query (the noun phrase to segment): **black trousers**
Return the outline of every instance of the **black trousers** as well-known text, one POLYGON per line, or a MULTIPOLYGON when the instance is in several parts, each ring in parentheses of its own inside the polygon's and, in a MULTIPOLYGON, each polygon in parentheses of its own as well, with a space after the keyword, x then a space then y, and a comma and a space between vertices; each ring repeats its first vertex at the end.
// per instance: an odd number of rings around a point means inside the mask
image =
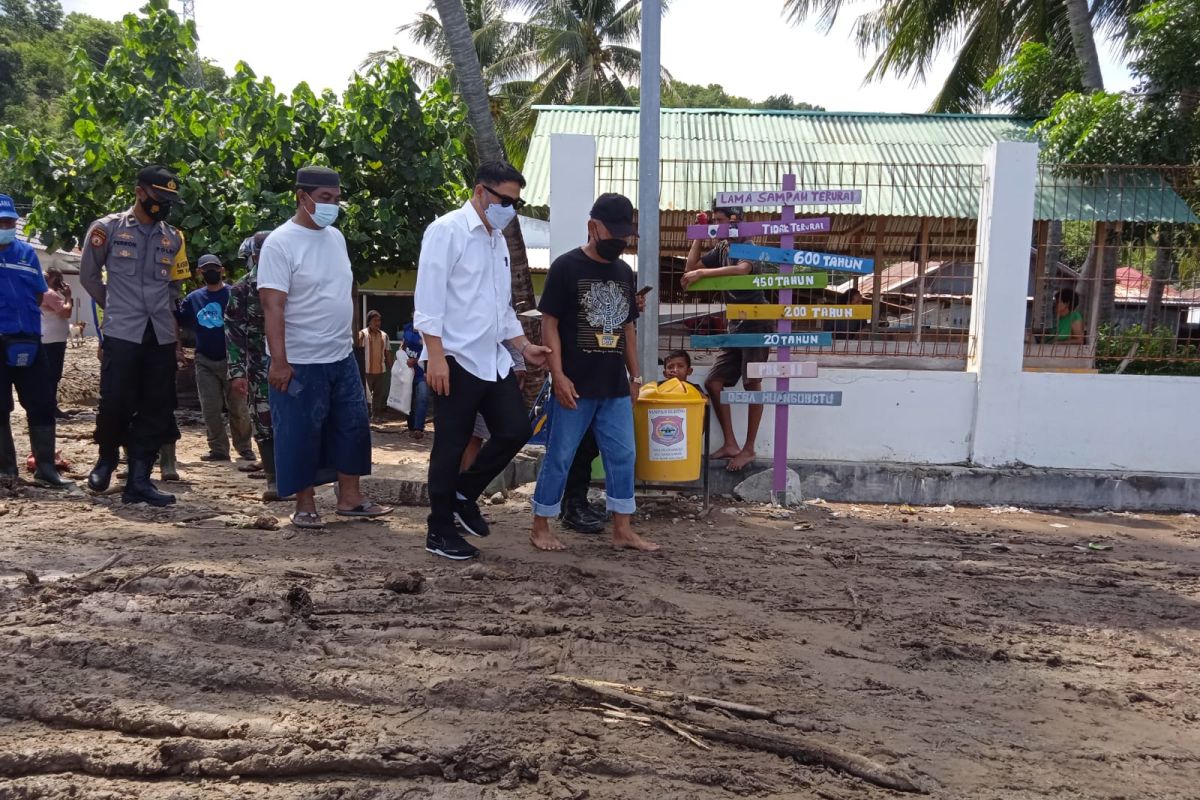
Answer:
POLYGON ((592 464, 599 455, 599 447, 591 428, 589 428, 582 439, 568 473, 564 497, 573 500, 586 500, 587 494, 591 479, 592 464))
POLYGON ((431 454, 428 481, 431 509, 429 524, 452 524, 456 493, 474 502, 494 478, 499 475, 530 438, 532 432, 515 373, 499 381, 485 381, 474 376, 450 357, 448 361, 450 372, 450 394, 437 397, 438 413, 431 454), (472 435, 477 412, 482 415, 491 435, 468 470, 458 473, 462 456, 472 435))
POLYGON ((39 346, 36 357, 30 365, 25 367, 11 367, 7 365, 7 354, 4 347, 0 344, 0 413, 7 417, 14 408, 12 393, 15 387, 20 404, 26 411, 28 425, 32 427, 51 425, 55 422, 54 383, 51 377, 50 366, 44 346, 39 346))
POLYGON ((158 344, 152 326, 148 325, 141 344, 106 336, 102 346, 100 400, 94 437, 102 455, 115 459, 118 447, 124 446, 132 459, 153 459, 163 444, 175 441, 180 437, 173 417, 177 402, 175 343, 158 344))
POLYGON ((55 406, 57 410, 57 392, 64 370, 67 342, 54 342, 52 343, 43 343, 42 347, 46 354, 49 365, 50 376, 52 381, 55 400, 55 406))

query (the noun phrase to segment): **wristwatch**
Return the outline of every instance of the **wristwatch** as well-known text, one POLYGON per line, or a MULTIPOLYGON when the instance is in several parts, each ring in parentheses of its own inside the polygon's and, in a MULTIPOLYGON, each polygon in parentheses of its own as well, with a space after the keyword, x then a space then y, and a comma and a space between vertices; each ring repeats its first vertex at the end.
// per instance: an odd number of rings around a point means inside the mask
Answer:
POLYGON ((630 377, 630 382, 636 384, 640 384, 644 383, 644 378, 640 375, 630 377))

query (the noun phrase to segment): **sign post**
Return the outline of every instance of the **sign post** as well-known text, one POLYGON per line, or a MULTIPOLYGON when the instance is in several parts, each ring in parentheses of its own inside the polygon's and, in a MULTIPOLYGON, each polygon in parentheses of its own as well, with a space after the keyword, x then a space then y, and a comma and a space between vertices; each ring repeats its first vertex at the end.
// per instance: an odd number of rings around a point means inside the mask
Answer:
POLYGON ((728 304, 726 319, 777 320, 777 333, 702 335, 691 336, 692 347, 777 347, 778 361, 746 365, 750 378, 776 379, 775 391, 722 391, 722 400, 728 404, 775 405, 772 499, 776 505, 787 505, 789 407, 797 405, 835 407, 842 405, 841 391, 796 391, 790 389, 790 378, 816 378, 816 362, 791 362, 790 347, 832 346, 832 332, 792 331, 792 321, 870 319, 871 305, 793 304, 793 290, 822 289, 828 286, 829 272, 870 274, 875 270, 872 259, 794 249, 795 236, 831 231, 829 217, 796 220, 795 205, 837 205, 862 203, 861 189, 796 190, 796 175, 784 175, 781 190, 742 190, 717 193, 716 206, 782 206, 781 219, 759 222, 738 221, 736 234, 728 224, 692 225, 686 230, 689 240, 768 235, 780 236, 780 248, 733 243, 729 249, 730 259, 777 264, 778 273, 702 278, 687 287, 692 291, 752 289, 778 290, 778 304, 728 304))

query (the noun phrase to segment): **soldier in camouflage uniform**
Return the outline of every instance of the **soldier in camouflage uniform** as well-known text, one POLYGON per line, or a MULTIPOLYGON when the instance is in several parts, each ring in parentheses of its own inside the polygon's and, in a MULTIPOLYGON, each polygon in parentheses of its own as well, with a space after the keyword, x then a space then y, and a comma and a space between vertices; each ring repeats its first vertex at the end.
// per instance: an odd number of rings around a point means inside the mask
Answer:
POLYGON ((265 321, 257 286, 257 262, 261 247, 269 232, 263 231, 244 241, 238 253, 247 260, 248 272, 232 286, 225 318, 229 376, 234 394, 247 398, 249 405, 256 439, 267 480, 267 487, 263 494, 264 502, 280 500, 277 490, 272 422, 270 413, 265 340, 265 321))

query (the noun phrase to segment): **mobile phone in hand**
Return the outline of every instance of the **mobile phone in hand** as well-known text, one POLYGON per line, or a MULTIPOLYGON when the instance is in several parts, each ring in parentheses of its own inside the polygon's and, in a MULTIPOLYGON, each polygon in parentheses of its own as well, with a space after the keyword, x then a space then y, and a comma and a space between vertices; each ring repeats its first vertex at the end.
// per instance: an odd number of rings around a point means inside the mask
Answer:
POLYGON ((289 382, 286 391, 291 397, 298 397, 304 388, 302 384, 293 377, 289 382))
POLYGON ((647 295, 653 291, 653 287, 648 285, 642 288, 637 292, 637 296, 642 297, 647 295))

